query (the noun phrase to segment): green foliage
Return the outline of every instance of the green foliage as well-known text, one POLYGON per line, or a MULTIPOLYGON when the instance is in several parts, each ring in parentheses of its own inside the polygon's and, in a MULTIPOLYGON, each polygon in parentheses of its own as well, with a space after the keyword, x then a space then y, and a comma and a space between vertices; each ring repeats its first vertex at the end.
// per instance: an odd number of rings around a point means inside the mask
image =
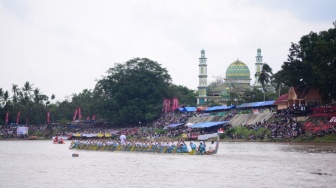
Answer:
POLYGON ((274 75, 278 85, 282 83, 289 87, 293 86, 298 87, 299 90, 307 90, 313 88, 319 89, 325 104, 336 98, 336 87, 329 87, 336 85, 336 28, 333 28, 326 31, 322 31, 318 33, 312 32, 302 37, 298 43, 299 44, 292 43, 289 50, 288 61, 283 64, 280 71, 274 75))
POLYGON ((108 71, 108 75, 97 82, 94 93, 98 93, 104 103, 98 107, 98 111, 104 119, 107 119, 113 122, 148 122, 159 116, 160 111, 162 107, 162 103, 163 99, 170 95, 169 90, 171 83, 171 78, 166 69, 162 68, 160 64, 151 60, 144 58, 136 58, 121 64, 115 64, 114 68, 110 68, 108 71))
POLYGON ((260 128, 257 130, 249 130, 245 127, 235 127, 230 129, 229 129, 225 132, 225 136, 221 136, 221 138, 230 137, 233 135, 244 138, 248 138, 249 136, 253 135, 257 138, 258 138, 262 139, 266 137, 266 135, 271 135, 271 131, 269 129, 265 128, 260 128))
POLYGON ((166 130, 162 129, 156 129, 155 132, 157 134, 165 134, 166 130))
POLYGON ((260 73, 258 78, 258 82, 262 85, 264 92, 266 92, 266 85, 271 82, 271 80, 272 76, 271 78, 272 74, 273 76, 272 69, 267 63, 264 63, 262 67, 262 69, 260 73))
POLYGON ((191 90, 184 86, 179 85, 175 85, 173 83, 170 87, 169 92, 169 98, 177 97, 179 100, 179 105, 182 106, 196 106, 197 101, 196 96, 196 95, 193 90, 191 90))
POLYGON ((260 128, 255 132, 255 136, 258 138, 264 138, 266 135, 269 136, 271 135, 271 131, 269 129, 265 128, 260 128))
POLYGON ((247 90, 243 93, 242 98, 243 101, 247 103, 251 102, 262 101, 263 101, 263 92, 260 90, 254 87, 252 90, 247 90))

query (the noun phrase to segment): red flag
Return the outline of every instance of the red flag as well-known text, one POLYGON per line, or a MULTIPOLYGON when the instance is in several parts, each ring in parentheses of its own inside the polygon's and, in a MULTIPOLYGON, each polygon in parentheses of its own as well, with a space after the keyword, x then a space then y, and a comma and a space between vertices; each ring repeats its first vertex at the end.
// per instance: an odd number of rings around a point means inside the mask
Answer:
POLYGON ((49 125, 50 121, 50 112, 47 112, 47 122, 49 125))
POLYGON ((18 111, 17 115, 16 124, 19 124, 20 115, 20 111, 18 111))
POLYGON ((9 118, 9 112, 7 112, 6 115, 6 126, 8 124, 9 118))
POLYGON ((78 107, 78 119, 81 120, 82 116, 80 107, 78 107))
POLYGON ((174 97, 172 103, 172 111, 173 111, 178 108, 178 98, 174 97))
POLYGON ((171 100, 169 99, 167 99, 167 112, 170 112, 171 110, 171 100))
POLYGON ((163 100, 163 105, 162 112, 166 113, 166 99, 163 100))
POLYGON ((73 120, 74 121, 75 121, 77 114, 78 109, 76 109, 74 113, 73 120))

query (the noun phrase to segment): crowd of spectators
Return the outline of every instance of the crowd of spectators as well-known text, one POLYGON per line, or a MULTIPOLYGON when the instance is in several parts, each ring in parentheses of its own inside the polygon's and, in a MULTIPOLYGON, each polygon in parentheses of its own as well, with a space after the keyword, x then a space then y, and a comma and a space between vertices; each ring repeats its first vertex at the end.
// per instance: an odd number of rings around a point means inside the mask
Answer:
POLYGON ((163 128, 168 125, 176 123, 186 123, 187 119, 193 115, 189 113, 169 112, 170 113, 168 113, 162 114, 162 116, 153 123, 153 127, 156 128, 163 128))
MULTIPOLYGON (((194 129, 185 125, 190 117, 197 117, 200 113, 189 113, 171 112, 162 115, 161 117, 150 126, 141 126, 141 124, 133 126, 122 126, 117 128, 106 123, 88 123, 84 121, 69 125, 63 124, 39 125, 28 125, 29 129, 29 132, 43 132, 50 128, 59 136, 66 136, 70 135, 74 136, 83 135, 92 135, 103 134, 118 135, 123 134, 134 137, 141 137, 156 138, 165 136, 172 138, 182 135, 187 135, 187 138, 195 138, 195 135, 210 134, 217 130, 207 128, 205 129, 194 129), (172 128, 167 128, 167 125, 181 123, 182 125, 172 128), (165 131, 157 131, 158 129, 165 131)), ((274 107, 263 108, 233 109, 225 112, 226 116, 225 120, 228 121, 238 114, 245 114, 269 112, 274 113, 274 120, 270 122, 264 120, 253 124, 243 124, 242 127, 246 127, 247 129, 256 131, 261 128, 265 128, 270 130, 271 134, 266 137, 277 139, 275 138, 294 138, 304 133, 303 128, 295 120, 299 110, 301 115, 302 114, 312 113, 308 111, 317 106, 312 105, 308 106, 300 105, 294 105, 288 108, 276 111, 274 107)), ((7 138, 18 138, 22 135, 17 135, 16 126, 0 126, 0 137, 7 138)), ((325 130, 320 130, 314 134, 318 135, 335 134, 336 130, 335 125, 325 130)), ((232 139, 241 138, 239 135, 232 135, 232 139)), ((248 139, 256 139, 257 135, 251 135, 248 139)), ((336 104, 331 104, 330 106, 334 107, 336 104)), ((226 130, 229 127, 225 127, 226 130)))

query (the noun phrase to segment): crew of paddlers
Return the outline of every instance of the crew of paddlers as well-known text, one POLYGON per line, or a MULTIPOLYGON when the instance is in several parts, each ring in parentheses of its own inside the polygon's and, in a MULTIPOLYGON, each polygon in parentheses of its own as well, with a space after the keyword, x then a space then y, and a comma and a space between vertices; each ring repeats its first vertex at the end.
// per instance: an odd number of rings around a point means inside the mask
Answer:
POLYGON ((207 152, 205 143, 202 140, 197 148, 196 144, 191 140, 190 145, 191 150, 190 151, 187 145, 184 141, 178 141, 177 143, 170 141, 125 141, 125 142, 110 140, 103 140, 99 139, 95 140, 73 140, 70 146, 70 149, 90 150, 123 151, 147 152, 158 153, 175 153, 198 154, 210 154, 216 150, 214 141, 207 152))

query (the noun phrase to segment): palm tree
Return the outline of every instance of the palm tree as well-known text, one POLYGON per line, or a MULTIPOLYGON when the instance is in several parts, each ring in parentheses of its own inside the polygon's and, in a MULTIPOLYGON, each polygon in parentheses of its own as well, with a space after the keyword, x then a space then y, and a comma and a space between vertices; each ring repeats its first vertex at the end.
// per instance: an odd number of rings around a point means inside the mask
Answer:
POLYGON ((258 80, 258 81, 262 86, 264 94, 264 102, 265 100, 265 92, 267 91, 266 88, 267 84, 271 82, 271 76, 273 75, 272 70, 272 68, 266 63, 264 63, 262 67, 262 69, 259 75, 258 80))
POLYGON ((18 85, 14 84, 12 84, 13 99, 13 110, 18 101, 18 96, 17 96, 19 91, 20 91, 18 87, 18 85))
POLYGON ((39 88, 35 88, 33 92, 34 94, 34 102, 38 104, 39 102, 40 104, 40 94, 41 96, 40 89, 39 88))
POLYGON ((34 85, 32 84, 31 84, 27 81, 26 81, 23 88, 22 89, 23 93, 24 91, 24 97, 25 101, 29 101, 29 100, 31 96, 31 91, 33 90, 32 86, 34 85))
POLYGON ((4 107, 5 105, 4 97, 4 93, 1 87, 0 89, 0 108, 4 107))

